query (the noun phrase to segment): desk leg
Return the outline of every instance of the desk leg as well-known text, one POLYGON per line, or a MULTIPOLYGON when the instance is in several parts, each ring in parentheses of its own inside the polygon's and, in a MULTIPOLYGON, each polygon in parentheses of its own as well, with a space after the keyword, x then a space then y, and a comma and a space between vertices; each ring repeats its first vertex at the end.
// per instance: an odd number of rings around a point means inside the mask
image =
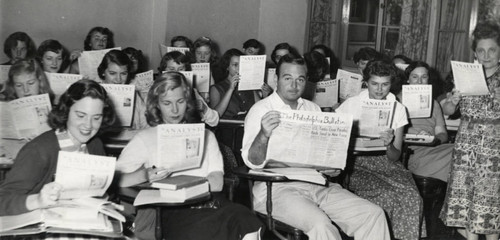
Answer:
POLYGON ((266 203, 267 219, 268 228, 271 230, 274 230, 272 214, 272 182, 268 181, 267 183, 266 181, 267 189, 267 199, 266 203))
POLYGON ((156 221, 155 232, 155 236, 156 240, 163 240, 162 231, 162 223, 161 225, 162 217, 162 208, 158 206, 156 208, 156 221))

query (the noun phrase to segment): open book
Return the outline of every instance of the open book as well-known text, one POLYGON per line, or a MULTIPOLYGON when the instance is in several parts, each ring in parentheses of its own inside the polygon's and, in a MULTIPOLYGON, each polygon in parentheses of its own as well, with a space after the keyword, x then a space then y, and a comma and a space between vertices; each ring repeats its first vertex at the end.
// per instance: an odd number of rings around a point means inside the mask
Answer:
POLYGON ((347 153, 353 120, 352 115, 337 113, 328 113, 307 111, 281 110, 280 124, 274 129, 269 141, 266 155, 268 160, 272 160, 285 163, 291 167, 290 163, 295 164, 301 164, 313 166, 344 169, 346 163, 347 153))
POLYGON ((359 136, 376 138, 380 137, 380 132, 384 131, 391 128, 392 124, 393 116, 396 104, 395 105, 395 101, 366 99, 361 101, 361 115, 358 122, 359 136))
POLYGON ((48 94, 41 94, 43 95, 38 95, 20 98, 9 102, 0 102, 0 136, 3 138, 19 139, 26 138, 33 138, 46 131, 51 129, 48 124, 48 115, 52 108, 48 94))

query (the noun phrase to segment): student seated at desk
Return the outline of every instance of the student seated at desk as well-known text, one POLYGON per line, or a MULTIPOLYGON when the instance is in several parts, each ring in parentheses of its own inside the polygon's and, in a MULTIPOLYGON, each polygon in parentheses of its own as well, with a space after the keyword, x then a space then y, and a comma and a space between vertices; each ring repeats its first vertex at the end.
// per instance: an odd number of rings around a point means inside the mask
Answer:
POLYGON ((25 97, 43 94, 48 93, 52 101, 54 96, 54 95, 50 87, 50 85, 42 68, 38 62, 34 59, 24 59, 16 62, 12 65, 9 71, 8 75, 8 79, 1 93, 5 96, 5 100, 9 101, 25 97))
MULTIPOLYGON (((105 27, 98 26, 91 29, 88 33, 84 41, 84 51, 102 50, 114 47, 114 35, 112 31, 105 27)), ((75 74, 79 74, 80 72, 78 63, 78 59, 81 55, 82 51, 80 50, 73 50, 70 55, 70 59, 72 61, 69 72, 75 74)))
POLYGON ((66 92, 62 94, 59 104, 52 109, 49 118, 49 122, 53 130, 45 132, 28 143, 22 148, 14 161, 13 167, 7 174, 6 179, 0 184, 0 216, 16 215, 28 212, 33 210, 46 208, 57 204, 62 185, 53 182, 57 164, 59 151, 79 152, 97 155, 105 155, 103 145, 99 138, 94 137, 103 126, 110 125, 114 120, 114 113, 110 101, 104 88, 92 80, 80 80, 70 86, 66 92))
MULTIPOLYGON (((402 164, 399 160, 402 148, 404 127, 408 122, 405 107, 397 101, 393 117, 392 128, 380 133, 380 137, 387 147, 386 154, 375 156, 355 156, 353 172, 350 179, 350 188, 358 195, 382 207, 390 218, 395 239, 417 240, 426 233, 420 235, 420 222, 423 211, 423 203, 413 179, 412 175, 402 164)), ((368 89, 363 91, 357 96, 349 98, 337 108, 336 112, 353 114, 354 121, 373 121, 373 119, 360 119, 361 113, 361 101, 365 99, 396 101, 396 97, 389 91, 396 75, 396 69, 392 63, 375 60, 367 63, 363 77, 368 89)))
MULTIPOLYGON (((301 230, 312 240, 342 240, 338 229, 331 222, 334 221, 347 235, 352 236, 356 239, 391 239, 384 213, 380 207, 344 189, 338 184, 330 183, 328 187, 304 182, 286 182, 282 183, 274 183, 272 188, 273 218, 301 230)), ((245 120, 242 153, 242 157, 246 165, 251 168, 265 168, 267 150, 269 139, 280 122, 280 115, 279 110, 321 111, 318 105, 300 97, 304 90, 307 73, 307 67, 303 58, 294 58, 290 55, 285 55, 279 61, 276 72, 278 78, 276 91, 268 97, 256 103, 250 110, 245 120)), ((267 188, 265 183, 257 181, 253 188, 254 202, 254 209, 262 213, 266 213, 267 188)), ((339 172, 330 171, 324 173, 333 176, 339 172)))
MULTIPOLYGON (((434 136, 439 141, 437 146, 430 147, 426 146, 409 146, 415 152, 409 156, 408 169, 413 173, 420 176, 436 178, 446 182, 450 171, 451 160, 453 144, 446 144, 448 141, 448 136, 443 115, 440 104, 434 99, 431 116, 427 118, 416 118, 410 119, 410 125, 408 129, 408 133, 422 135, 427 135, 434 136)), ((405 73, 407 80, 406 84, 412 85, 423 84, 433 84, 429 75, 429 66, 426 62, 417 61, 412 63, 406 68, 405 73)), ((402 99, 401 92, 398 98, 402 99)))
MULTIPOLYGON (((172 176, 183 174, 206 177, 209 182, 210 190, 212 194, 212 204, 206 204, 200 208, 167 208, 163 209, 162 229, 165 239, 245 239, 257 238, 262 224, 250 210, 240 205, 231 202, 223 197, 221 191, 223 187, 223 160, 214 134, 206 129, 205 136, 203 157, 201 167, 173 173, 172 176)), ((121 173, 120 184, 123 187, 131 186, 148 181, 153 181, 167 177, 170 173, 159 173, 165 169, 152 167, 151 161, 157 157, 157 124, 174 124, 199 122, 199 117, 195 108, 191 89, 183 75, 177 72, 168 72, 155 81, 148 94, 147 111, 147 119, 151 128, 143 130, 135 135, 122 152, 117 163, 117 171, 121 173)), ((148 215, 148 209, 139 209, 136 219, 136 235, 142 238, 150 236, 155 225, 155 214, 148 215)))

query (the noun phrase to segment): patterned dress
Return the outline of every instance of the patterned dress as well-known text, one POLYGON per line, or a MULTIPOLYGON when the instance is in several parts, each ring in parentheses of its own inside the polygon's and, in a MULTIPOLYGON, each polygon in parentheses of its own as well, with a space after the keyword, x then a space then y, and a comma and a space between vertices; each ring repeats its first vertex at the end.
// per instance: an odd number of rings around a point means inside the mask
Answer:
MULTIPOLYGON (((453 152, 451 172, 445 202, 440 216, 446 225, 465 228, 476 234, 500 234, 500 111, 500 101, 494 101, 492 94, 484 96, 470 96, 462 97, 460 108, 462 114, 461 123, 459 127, 453 152)), ((486 80, 491 93, 495 92, 494 88, 500 86, 500 71, 498 71, 486 80)))

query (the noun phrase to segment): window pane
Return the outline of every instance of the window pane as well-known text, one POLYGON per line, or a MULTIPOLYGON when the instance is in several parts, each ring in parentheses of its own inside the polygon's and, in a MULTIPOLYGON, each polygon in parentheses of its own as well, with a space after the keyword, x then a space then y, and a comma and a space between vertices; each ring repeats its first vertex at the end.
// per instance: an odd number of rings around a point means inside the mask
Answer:
POLYGON ((379 4, 379 0, 351 0, 350 4, 350 8, 349 23, 360 23, 377 24, 379 4))
POLYGON ((385 28, 383 29, 382 40, 382 49, 381 47, 383 53, 391 57, 394 56, 397 44, 399 40, 399 29, 391 29, 385 28))
POLYGON ((403 3, 402 0, 384 0, 384 10, 383 8, 384 14, 383 14, 384 19, 383 21, 384 25, 389 26, 400 26, 401 20, 402 7, 401 7, 403 3))
POLYGON ((346 57, 345 60, 352 60, 353 55, 359 49, 363 47, 369 47, 376 48, 376 26, 365 26, 353 25, 349 25, 346 53, 346 57))

